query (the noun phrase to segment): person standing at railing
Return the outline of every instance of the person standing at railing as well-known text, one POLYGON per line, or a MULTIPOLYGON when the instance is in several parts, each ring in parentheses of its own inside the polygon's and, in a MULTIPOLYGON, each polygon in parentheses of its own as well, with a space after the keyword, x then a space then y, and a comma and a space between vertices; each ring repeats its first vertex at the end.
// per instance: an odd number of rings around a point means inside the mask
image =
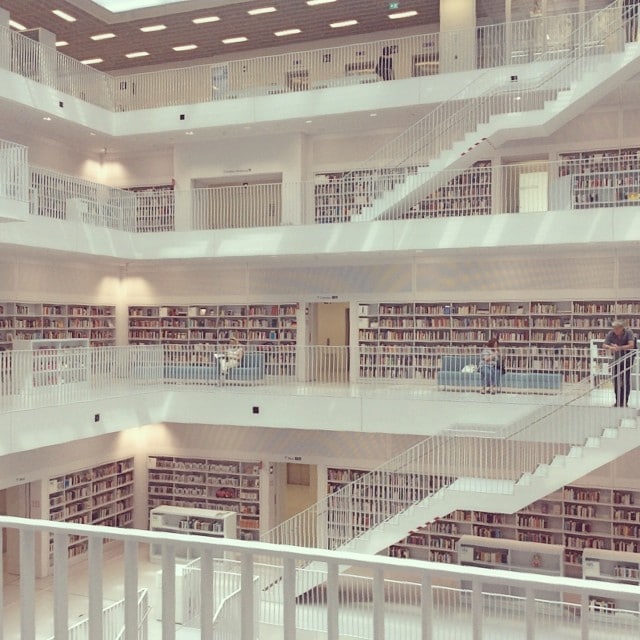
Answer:
POLYGON ((640 0, 624 0, 623 7, 623 19, 625 23, 626 42, 636 42, 638 33, 638 24, 640 0))
POLYGON ((382 48, 382 53, 378 60, 375 70, 376 74, 383 80, 394 80, 393 61, 391 53, 391 47, 386 46, 382 48))
POLYGON ((490 338, 480 353, 480 361, 478 366, 478 370, 481 376, 483 386, 482 393, 488 393, 495 394, 499 386, 501 375, 501 365, 499 343, 498 338, 490 338))
POLYGON ((603 348, 611 353, 612 357, 611 369, 611 373, 615 394, 616 401, 613 407, 624 407, 628 406, 628 401, 631 385, 631 366, 634 355, 635 345, 635 338, 632 332, 626 328, 624 323, 619 320, 615 320, 612 324, 612 329, 607 335, 603 344, 603 348))
POLYGON ((244 355, 244 348, 237 338, 232 337, 228 346, 223 354, 214 354, 214 358, 219 362, 220 368, 221 380, 226 381, 229 370, 239 366, 244 355))

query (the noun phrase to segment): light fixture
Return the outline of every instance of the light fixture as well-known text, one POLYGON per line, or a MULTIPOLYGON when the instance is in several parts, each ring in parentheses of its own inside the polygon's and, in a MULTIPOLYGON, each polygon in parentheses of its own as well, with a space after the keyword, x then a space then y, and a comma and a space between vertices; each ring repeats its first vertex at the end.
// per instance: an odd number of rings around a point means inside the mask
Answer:
POLYGON ((377 117, 377 113, 370 113, 370 115, 369 113, 370 117, 377 117))
POLYGON ((105 61, 101 58, 94 58, 90 59, 82 60, 81 63, 87 65, 97 64, 102 62, 105 61))
POLYGON ((257 15, 275 12, 277 10, 275 7, 271 6, 269 7, 265 7, 248 10, 247 13, 250 15, 257 15))
POLYGON ((191 136, 194 135, 194 131, 188 131, 184 133, 186 134, 185 135, 191 136))
POLYGON ((305 123, 308 124, 312 123, 314 121, 310 120, 306 120, 305 123))
POLYGON ((344 21, 332 23, 330 25, 331 28, 340 28, 350 26, 357 24, 358 24, 358 20, 348 20, 344 21))
POLYGON ((197 48, 197 45, 193 44, 189 44, 187 45, 173 46, 173 50, 177 52, 183 51, 187 51, 192 50, 197 48))
POLYGON ((248 40, 248 38, 243 36, 241 37, 236 37, 224 39, 221 41, 225 44, 230 44, 244 42, 248 40))
POLYGON ((9 20, 9 25, 13 28, 19 31, 25 31, 26 27, 20 23, 19 23, 14 20, 9 20))
POLYGON ((294 29, 290 29, 274 32, 274 35, 279 37, 297 34, 302 32, 301 31, 301 30, 297 28, 292 28, 294 29))
POLYGON ((117 36, 113 33, 104 33, 100 34, 97 34, 93 36, 90 37, 92 40, 97 41, 109 39, 116 37, 117 36))
POLYGON ((44 115, 43 120, 47 121, 51 121, 52 118, 48 116, 45 116, 44 115))
POLYGON ((62 40, 60 41, 56 41, 55 46, 57 47, 61 47, 68 46, 69 43, 66 41, 62 40))
POLYGON ((148 52, 144 51, 137 51, 139 52, 134 52, 126 54, 125 54, 127 58, 133 58, 144 57, 150 55, 148 52))
POLYGON ((51 12, 60 18, 68 22, 75 22, 76 18, 65 12, 61 10, 57 9, 53 10, 51 12))
POLYGON ((165 30, 167 28, 166 25, 162 24, 157 24, 159 25, 152 25, 140 28, 140 31, 147 33, 148 32, 153 32, 165 30))
POLYGON ((414 10, 410 10, 412 11, 408 11, 391 14, 390 13, 388 17, 391 19, 399 19, 416 16, 418 12, 414 10))
POLYGON ((307 5, 312 6, 313 6, 330 3, 337 1, 335 0, 307 0, 307 5))
POLYGON ((218 21, 221 19, 217 16, 206 16, 208 17, 203 17, 194 19, 191 21, 195 24, 202 24, 214 22, 218 21))

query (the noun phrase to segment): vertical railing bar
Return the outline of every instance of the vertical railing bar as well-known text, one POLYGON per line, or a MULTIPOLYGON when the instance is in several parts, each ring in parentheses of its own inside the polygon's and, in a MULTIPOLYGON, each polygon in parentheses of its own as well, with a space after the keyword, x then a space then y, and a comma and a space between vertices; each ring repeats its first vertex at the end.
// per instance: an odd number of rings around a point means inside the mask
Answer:
POLYGON ((67 640, 69 636, 69 618, 68 595, 69 586, 68 581, 68 535, 63 532, 57 532, 53 534, 53 586, 54 632, 56 640, 67 640))
POLYGON ((102 613, 103 607, 103 539, 97 536, 90 536, 88 542, 88 574, 89 578, 88 583, 89 605, 88 615, 89 637, 93 640, 103 640, 104 634, 102 613))

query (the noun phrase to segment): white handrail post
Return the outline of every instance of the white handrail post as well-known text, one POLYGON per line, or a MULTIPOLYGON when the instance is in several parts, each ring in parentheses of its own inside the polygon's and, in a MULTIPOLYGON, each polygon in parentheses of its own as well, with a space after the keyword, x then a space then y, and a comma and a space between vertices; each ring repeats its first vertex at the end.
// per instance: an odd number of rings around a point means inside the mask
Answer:
POLYGON ((53 558, 54 562, 53 569, 53 582, 54 588, 53 599, 54 621, 54 632, 56 640, 67 640, 69 634, 68 603, 68 557, 67 553, 68 545, 68 535, 64 533, 55 533, 53 536, 53 558))
POLYGON ((173 544, 163 545, 162 552, 162 576, 161 580, 162 586, 162 634, 163 640, 172 640, 175 636, 176 606, 176 580, 175 547, 173 544))
POLYGON ((242 554, 241 563, 241 607, 242 615, 240 625, 240 640, 255 640, 255 628, 256 622, 255 617, 253 581, 254 583, 254 567, 253 554, 246 552, 242 554))
POLYGON ((207 548, 202 551, 200 558, 200 588, 201 596, 200 600, 201 606, 200 614, 201 636, 201 640, 213 640, 214 593, 214 575, 213 554, 211 549, 207 548))
POLYGON ((333 640, 339 637, 339 566, 333 562, 328 564, 327 571, 327 639, 333 640))
POLYGON ((126 540, 124 544, 124 558, 125 562, 124 571, 125 619, 125 631, 124 640, 137 640, 138 632, 138 608, 137 604, 138 582, 138 552, 136 540, 126 540))
POLYGON ((283 608, 283 628, 284 640, 295 640, 296 634, 296 604, 295 599, 296 571, 295 560, 290 557, 285 557, 283 564, 283 600, 282 604, 283 608))
POLYGON ((19 531, 20 537, 19 545, 20 553, 20 618, 21 640, 35 640, 35 539, 36 533, 34 529, 26 530, 22 529, 19 531))
POLYGON ((89 629, 89 637, 93 640, 102 640, 104 632, 102 610, 103 612, 103 544, 102 539, 96 536, 90 536, 88 543, 88 573, 89 581, 88 585, 89 599, 88 621, 89 629))

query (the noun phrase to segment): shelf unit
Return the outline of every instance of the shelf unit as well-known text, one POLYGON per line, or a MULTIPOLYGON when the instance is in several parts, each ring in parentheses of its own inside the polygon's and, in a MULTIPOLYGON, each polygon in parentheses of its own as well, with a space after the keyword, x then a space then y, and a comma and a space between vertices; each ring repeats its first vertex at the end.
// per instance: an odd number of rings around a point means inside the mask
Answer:
POLYGON ((433 379, 439 367, 440 356, 450 347, 480 348, 491 336, 499 339, 511 371, 524 370, 562 372, 566 382, 577 382, 590 375, 592 367, 590 352, 592 341, 604 339, 614 319, 623 319, 635 333, 640 329, 640 300, 591 300, 557 301, 541 301, 406 302, 359 303, 358 308, 358 342, 360 349, 359 375, 363 378, 416 378, 433 379), (509 347, 516 347, 520 350, 512 358, 508 352, 509 347))
POLYGON ((214 355, 221 345, 227 344, 231 338, 236 338, 251 348, 258 348, 265 352, 265 374, 270 375, 294 375, 296 370, 296 352, 299 305, 293 303, 279 304, 254 304, 244 305, 212 304, 129 306, 129 344, 164 344, 172 364, 215 365, 214 355))
POLYGON ((619 206, 637 206, 640 202, 640 148, 627 148, 621 149, 579 152, 560 154, 559 181, 562 189, 570 203, 571 208, 578 209, 619 206))
POLYGON ((237 514, 237 532, 235 538, 246 540, 258 540, 260 535, 260 518, 261 504, 260 481, 262 463, 258 461, 244 461, 190 457, 153 455, 148 458, 148 505, 150 512, 158 506, 172 506, 196 509, 233 512, 237 514))
MULTIPOLYGON (((562 545, 536 543, 505 539, 488 538, 480 536, 464 535, 458 540, 458 557, 460 565, 516 571, 524 571, 543 575, 556 576, 563 576, 563 549, 562 545)), ((498 589, 507 589, 510 595, 524 595, 524 588, 502 587, 492 584, 489 589, 494 593, 498 589)), ((556 599, 558 594, 545 591, 543 597, 550 599, 556 599)))
MULTIPOLYGON (((635 570, 640 568, 640 493, 635 490, 569 485, 557 492, 536 501, 514 514, 504 514, 466 510, 458 510, 413 531, 388 549, 389 555, 400 558, 410 558, 456 564, 470 561, 468 556, 461 555, 461 546, 472 537, 472 547, 509 551, 507 557, 509 566, 515 569, 511 549, 522 549, 532 560, 534 553, 542 554, 542 566, 527 568, 527 560, 518 562, 518 570, 548 569, 544 559, 544 553, 549 547, 551 556, 560 556, 561 569, 557 570, 554 563, 552 571, 571 577, 597 578, 623 582, 638 580, 635 570), (594 564, 597 559, 600 564, 597 569, 594 564), (629 567, 629 573, 625 576, 625 567, 629 567)), ((502 567, 504 557, 496 555, 488 564, 502 567)), ((616 603, 619 608, 627 608, 627 603, 616 603)))
POLYGON ((327 494, 328 498, 327 533, 329 548, 336 548, 344 541, 361 534, 370 528, 370 514, 380 509, 385 502, 392 503, 400 499, 404 502, 416 502, 422 499, 426 492, 437 491, 443 484, 443 478, 439 476, 431 476, 414 473, 396 473, 388 483, 371 486, 367 490, 359 489, 358 497, 343 502, 333 494, 369 472, 362 469, 328 467, 327 472, 327 494))
POLYGON ((90 360, 88 351, 89 341, 85 339, 75 339, 70 338, 58 340, 46 339, 15 340, 13 344, 16 350, 31 351, 30 365, 27 361, 24 368, 18 363, 17 378, 21 389, 27 391, 33 389, 45 390, 54 387, 64 385, 88 385, 90 360))
POLYGON ((393 189, 396 184, 403 181, 408 171, 413 174, 416 169, 408 168, 390 168, 377 170, 356 170, 344 172, 316 173, 315 178, 314 194, 315 210, 315 223, 349 222, 354 216, 361 214, 364 208, 371 204, 386 191, 393 189))
POLYGON ((460 172, 445 185, 438 188, 436 192, 425 198, 410 208, 407 218, 431 218, 488 215, 492 214, 492 171, 491 160, 475 162, 471 167, 460 172))
MULTIPOLYGON (((583 552, 583 578, 592 580, 627 584, 636 586, 640 586, 640 554, 606 550, 590 549, 583 552)), ((632 600, 616 600, 592 596, 589 599, 591 610, 598 613, 613 614, 637 614, 640 610, 640 605, 638 599, 632 600)))
POLYGON ((15 341, 81 339, 87 340, 90 346, 106 346, 115 344, 115 307, 111 305, 5 302, 0 302, 0 347, 10 348, 15 341))
MULTIPOLYGON (((201 536, 211 538, 235 538, 237 530, 236 513, 232 511, 224 511, 163 505, 151 509, 149 519, 149 527, 151 531, 179 533, 189 536, 201 536)), ((176 559, 180 561, 188 561, 198 557, 198 552, 186 542, 175 546, 176 559)), ((150 561, 155 562, 161 562, 161 546, 157 544, 151 544, 149 549, 150 561)))
MULTIPOLYGON (((134 459, 130 457, 76 470, 48 479, 48 499, 49 519, 54 521, 95 525, 121 528, 133 526, 134 504, 134 459)), ((71 536, 68 545, 68 558, 81 557, 88 549, 87 537, 71 536)), ((53 563, 52 538, 50 542, 49 559, 51 567, 53 563)))
POLYGON ((140 232, 174 231, 175 227, 175 198, 173 185, 132 187, 126 190, 135 193, 136 208, 135 231, 140 232))

